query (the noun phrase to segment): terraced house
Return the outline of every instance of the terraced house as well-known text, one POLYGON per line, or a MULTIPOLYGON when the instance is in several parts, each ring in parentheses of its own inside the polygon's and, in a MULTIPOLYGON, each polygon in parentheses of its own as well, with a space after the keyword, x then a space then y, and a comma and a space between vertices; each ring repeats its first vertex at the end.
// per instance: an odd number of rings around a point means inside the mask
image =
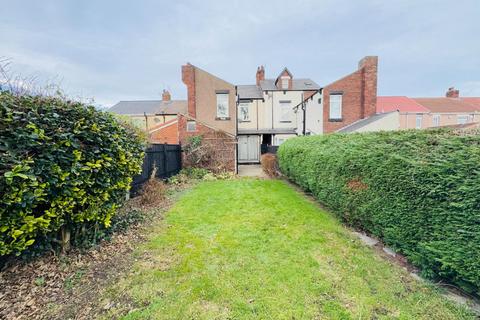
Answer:
POLYGON ((469 126, 474 125, 480 122, 480 98, 472 97, 461 97, 459 90, 452 87, 448 89, 444 97, 430 97, 412 98, 404 96, 385 96, 378 97, 377 113, 381 114, 394 112, 398 112, 398 120, 397 127, 400 129, 421 129, 445 126, 469 126))
MULTIPOLYGON (((264 66, 257 67, 254 84, 235 85, 189 63, 182 67, 182 80, 187 89, 187 100, 175 102, 179 107, 173 112, 175 116, 154 126, 146 126, 152 141, 177 142, 182 144, 191 136, 200 135, 217 146, 221 162, 227 170, 235 171, 238 163, 258 163, 261 154, 277 147, 286 140, 299 135, 323 134, 336 131, 357 121, 375 116, 376 112, 377 80, 377 68, 378 60, 376 56, 367 56, 360 61, 357 70, 323 87, 310 78, 302 77, 298 78, 286 67, 275 78, 267 78, 264 66)), ((146 113, 145 109, 146 103, 140 102, 128 102, 129 110, 126 114, 139 115, 146 113)), ((126 102, 121 102, 110 110, 117 113, 126 102)), ((153 117, 161 116, 155 112, 151 113, 153 117)))

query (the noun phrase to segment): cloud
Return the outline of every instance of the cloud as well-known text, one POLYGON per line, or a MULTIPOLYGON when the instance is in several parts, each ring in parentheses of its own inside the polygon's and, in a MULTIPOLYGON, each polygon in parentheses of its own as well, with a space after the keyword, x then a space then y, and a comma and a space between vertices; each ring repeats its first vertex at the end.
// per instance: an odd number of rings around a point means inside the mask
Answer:
POLYGON ((422 95, 441 94, 452 83, 467 87, 462 91, 478 92, 475 84, 480 73, 480 42, 474 40, 480 32, 480 26, 476 13, 480 11, 480 2, 473 0, 461 0, 454 5, 449 1, 389 1, 371 0, 359 2, 343 0, 265 1, 136 1, 71 1, 49 0, 40 2, 31 0, 28 4, 13 1, 8 4, 9 15, 0 19, 0 54, 12 58, 18 72, 38 75, 42 78, 62 79, 62 83, 71 94, 92 97, 101 104, 110 105, 121 99, 158 99, 163 88, 171 89, 173 98, 185 98, 186 90, 181 81, 180 66, 188 61, 236 84, 253 83, 257 65, 266 64, 267 76, 274 77, 283 67, 288 66, 295 76, 312 78, 322 86, 354 70, 359 59, 366 55, 376 54, 380 57, 379 94, 422 95))
POLYGON ((463 96, 480 97, 480 81, 468 81, 459 84, 458 87, 460 90, 460 95, 463 96))

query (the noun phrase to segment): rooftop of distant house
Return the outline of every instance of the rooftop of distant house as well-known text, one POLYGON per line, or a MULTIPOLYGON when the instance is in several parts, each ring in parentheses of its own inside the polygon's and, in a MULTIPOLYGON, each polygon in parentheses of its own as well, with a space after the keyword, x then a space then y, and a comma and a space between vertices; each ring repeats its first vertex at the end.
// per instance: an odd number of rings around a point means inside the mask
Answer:
POLYGON ((165 89, 162 94, 162 100, 144 100, 122 101, 118 102, 107 111, 119 114, 128 115, 173 115, 181 113, 186 113, 187 109, 187 100, 171 100, 171 94, 165 89))
POLYGON ((291 72, 285 67, 276 79, 265 79, 265 70, 264 66, 257 67, 256 80, 256 84, 248 85, 237 85, 237 92, 240 99, 263 99, 263 91, 315 91, 321 89, 319 85, 309 78, 294 78, 291 72))
POLYGON ((458 89, 453 87, 449 88, 444 97, 430 97, 412 98, 404 96, 381 96, 377 97, 377 113, 384 113, 397 110, 402 113, 457 113, 480 112, 480 97, 461 97, 458 89))

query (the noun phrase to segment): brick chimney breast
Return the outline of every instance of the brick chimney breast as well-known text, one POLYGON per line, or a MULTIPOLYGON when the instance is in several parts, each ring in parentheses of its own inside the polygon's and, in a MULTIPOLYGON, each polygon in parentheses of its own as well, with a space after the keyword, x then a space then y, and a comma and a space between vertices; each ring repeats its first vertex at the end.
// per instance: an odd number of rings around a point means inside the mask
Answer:
POLYGON ((256 77, 256 85, 258 86, 260 85, 260 81, 263 81, 265 78, 265 70, 263 65, 257 68, 256 77))
POLYGON ((454 88, 455 87, 450 87, 446 93, 446 97, 451 98, 459 98, 459 90, 454 88))
POLYGON ((362 118, 370 117, 376 114, 377 87, 378 58, 377 56, 367 56, 360 60, 358 65, 359 69, 362 74, 362 87, 361 108, 362 118))
POLYGON ((188 115, 195 118, 196 116, 196 100, 195 77, 195 67, 189 63, 182 66, 182 82, 187 86, 188 115))
POLYGON ((169 92, 169 91, 164 89, 162 93, 162 101, 166 102, 171 101, 171 96, 169 92))

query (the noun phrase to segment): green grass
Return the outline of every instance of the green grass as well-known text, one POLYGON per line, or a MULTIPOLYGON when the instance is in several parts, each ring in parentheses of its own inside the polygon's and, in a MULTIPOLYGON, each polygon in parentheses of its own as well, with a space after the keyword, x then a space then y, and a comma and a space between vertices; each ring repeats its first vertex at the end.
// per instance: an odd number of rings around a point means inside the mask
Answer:
POLYGON ((154 227, 150 241, 139 250, 138 262, 130 273, 109 290, 110 298, 117 302, 117 309, 109 310, 108 318, 127 305, 134 307, 123 319, 474 319, 466 310, 446 300, 433 288, 411 278, 404 270, 384 260, 353 237, 337 220, 283 182, 276 180, 240 179, 242 180, 203 182, 188 193, 170 210, 162 223, 154 227))

